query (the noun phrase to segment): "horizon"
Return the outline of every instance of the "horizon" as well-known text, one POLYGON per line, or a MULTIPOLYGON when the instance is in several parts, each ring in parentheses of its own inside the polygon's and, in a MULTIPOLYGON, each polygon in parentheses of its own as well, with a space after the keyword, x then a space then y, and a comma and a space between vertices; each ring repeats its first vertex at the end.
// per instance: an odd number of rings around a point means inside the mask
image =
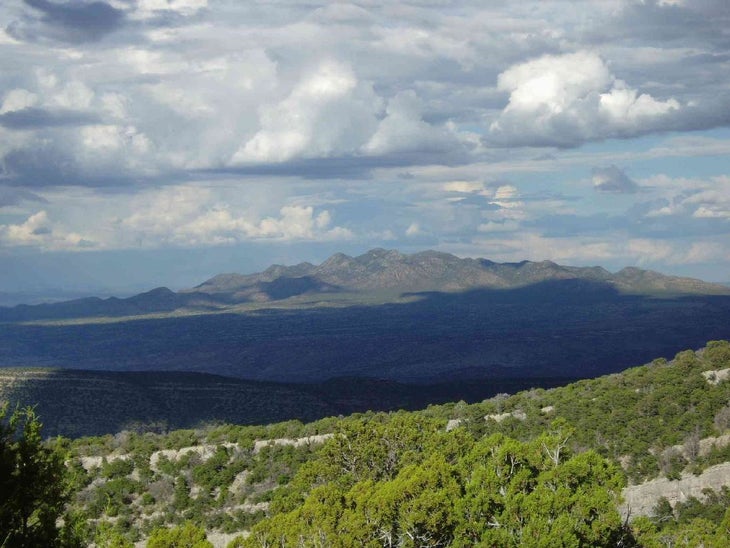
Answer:
MULTIPOLYGON (((189 283, 176 286, 163 283, 151 286, 145 285, 123 288, 104 287, 94 288, 60 288, 46 287, 14 292, 10 291, 0 291, 0 307, 11 307, 19 304, 30 305, 65 301, 82 298, 91 297, 107 298, 111 297, 124 298, 162 288, 170 289, 175 292, 195 287, 219 274, 234 274, 247 275, 260 273, 272 266, 279 265, 288 267, 307 262, 316 266, 321 264, 333 256, 344 252, 336 251, 321 259, 309 260, 300 260, 284 263, 269 263, 253 270, 223 271, 208 275, 202 279, 196 279, 189 283)), ((487 257, 466 257, 443 251, 425 248, 406 252, 392 248, 371 248, 363 251, 343 254, 352 258, 356 258, 376 250, 393 251, 409 256, 430 251, 436 251, 453 255, 461 259, 478 259, 492 260, 487 257)), ((640 268, 635 265, 626 265, 616 268, 608 268, 604 265, 596 264, 579 264, 555 263, 559 266, 572 267, 603 267, 613 275, 626 268, 640 268)), ((693 276, 677 275, 677 276, 693 278, 706 282, 721 284, 730 287, 730 281, 719 281, 703 279, 693 276)), ((502 264, 514 264, 522 262, 535 262, 550 261, 550 259, 534 260, 526 259, 522 261, 493 261, 502 264)), ((668 276, 676 276, 672 273, 655 271, 668 276)))
POLYGON ((339 250, 353 256, 378 246, 408 253, 428 249, 504 262, 548 260, 570 266, 601 266, 613 272, 627 266, 730 284, 730 92, 730 11, 725 0, 636 0, 565 2, 535 0, 496 6, 465 2, 437 5, 429 2, 346 4, 296 2, 256 6, 238 2, 121 0, 35 2, 12 0, 0 4, 0 60, 4 69, 0 75, 0 304, 14 295, 128 294, 159 286, 187 288, 221 272, 256 272, 271 264, 318 263, 339 250))

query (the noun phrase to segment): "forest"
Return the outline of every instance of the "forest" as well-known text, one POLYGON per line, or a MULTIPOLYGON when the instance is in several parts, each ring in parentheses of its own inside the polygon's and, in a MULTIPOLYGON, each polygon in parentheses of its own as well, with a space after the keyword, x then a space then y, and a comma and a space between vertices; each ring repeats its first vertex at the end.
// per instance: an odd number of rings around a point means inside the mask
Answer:
POLYGON ((0 436, 0 479, 5 497, 0 508, 0 525, 8 546, 72 546, 211 546, 725 546, 730 532, 730 485, 714 484, 680 501, 662 495, 650 500, 648 513, 621 503, 628 486, 641 486, 659 477, 676 484, 690 478, 702 479, 705 473, 730 461, 730 342, 710 341, 704 349, 679 352, 671 361, 662 359, 618 373, 547 390, 533 389, 512 395, 502 394, 475 404, 455 402, 412 412, 371 412, 323 419, 305 424, 295 421, 255 426, 210 424, 194 429, 153 432, 142 428, 96 437, 42 439, 42 419, 31 408, 4 407, 0 436))

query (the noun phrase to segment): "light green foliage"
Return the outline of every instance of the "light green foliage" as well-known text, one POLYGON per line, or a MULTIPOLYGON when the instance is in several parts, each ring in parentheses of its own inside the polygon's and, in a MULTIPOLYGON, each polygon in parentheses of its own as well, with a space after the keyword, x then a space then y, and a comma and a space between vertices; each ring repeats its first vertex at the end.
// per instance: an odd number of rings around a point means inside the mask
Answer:
MULTIPOLYGON (((465 426, 476 435, 500 432, 522 440, 532 439, 547 428, 555 416, 563 417, 576 428, 571 442, 574 448, 593 448, 605 457, 628 462, 627 475, 634 482, 650 479, 662 473, 676 476, 688 463, 683 460, 662 462, 656 457, 665 447, 682 444, 692 435, 703 437, 720 434, 730 422, 730 413, 722 412, 730 400, 730 382, 711 384, 701 375, 704 370, 730 367, 730 342, 713 340, 703 352, 686 351, 678 353, 672 362, 661 359, 648 365, 627 370, 622 373, 579 382, 551 390, 531 390, 505 398, 497 397, 459 412, 466 418, 465 426), (501 422, 482 420, 487 415, 516 411, 524 412, 525 420, 510 418, 501 422), (548 407, 553 408, 551 412, 541 412, 548 407)), ((699 457, 693 465, 695 472, 713 463, 699 457)))
POLYGON ((120 531, 110 524, 101 522, 95 529, 95 532, 93 537, 95 545, 99 548, 133 548, 134 544, 120 531))
MULTIPOLYGON (((730 460, 730 446, 686 454, 699 438, 724 433, 730 424, 730 382, 708 383, 701 372, 730 367, 730 343, 716 340, 701 352, 680 352, 673 361, 657 360, 650 365, 552 390, 531 390, 511 396, 501 395, 478 404, 457 403, 431 407, 421 412, 373 413, 326 419, 305 425, 295 421, 264 426, 211 425, 164 434, 124 432, 111 436, 54 442, 67 462, 67 482, 76 492, 60 543, 67 545, 127 546, 161 527, 177 526, 186 521, 208 531, 253 531, 248 540, 238 539, 237 546, 388 546, 626 546, 634 542, 619 520, 614 505, 624 480, 616 462, 624 463, 626 476, 634 482, 664 474, 676 476, 683 471, 699 472, 706 466, 730 460), (299 437, 332 432, 336 435, 323 445, 272 445, 253 451, 255 440, 299 437), (220 448, 161 458, 150 468, 150 456, 157 450, 216 443, 220 448), (107 457, 99 467, 83 470, 81 456, 107 457), (446 433, 446 420, 459 418, 462 425, 446 433), (498 423, 485 415, 515 413, 498 423), (268 509, 254 504, 271 501, 268 509)), ((655 520, 640 518, 633 522, 630 530, 642 546, 726 546, 730 517, 723 514, 729 503, 722 492, 668 508, 655 520)))
POLYGON ((302 471, 293 483, 315 481, 302 504, 258 524, 244 546, 260 546, 280 542, 285 545, 318 546, 328 542, 341 546, 588 546, 609 545, 624 534, 615 503, 623 481, 619 468, 592 452, 571 456, 566 447, 566 438, 558 435, 545 435, 527 444, 499 435, 480 440, 465 440, 461 451, 448 442, 448 437, 424 428, 424 423, 403 416, 393 420, 392 424, 373 421, 372 431, 387 433, 397 423, 403 437, 413 444, 411 449, 402 448, 401 458, 387 458, 391 451, 382 451, 377 436, 365 434, 367 421, 352 424, 323 450, 320 459, 302 471), (369 470, 363 462, 377 463, 381 470, 369 470), (339 477, 329 476, 338 468, 345 474, 339 477), (383 473, 383 463, 389 464, 388 473, 383 473), (311 468, 319 469, 320 474, 311 474, 311 468))

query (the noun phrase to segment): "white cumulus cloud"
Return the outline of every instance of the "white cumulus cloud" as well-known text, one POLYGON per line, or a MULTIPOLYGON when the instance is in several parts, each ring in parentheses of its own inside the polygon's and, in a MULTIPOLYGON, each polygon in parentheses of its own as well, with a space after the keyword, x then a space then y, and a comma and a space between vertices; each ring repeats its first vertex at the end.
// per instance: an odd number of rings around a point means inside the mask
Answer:
POLYGON ((259 112, 260 130, 236 151, 231 160, 235 163, 260 162, 280 162, 300 157, 326 157, 337 153, 344 154, 355 152, 365 143, 375 130, 382 101, 374 92, 371 84, 359 81, 351 68, 343 64, 332 62, 323 62, 311 73, 304 76, 294 87, 289 95, 280 102, 262 106, 259 112))
POLYGON ((513 66, 499 75, 498 88, 509 93, 509 103, 490 126, 490 137, 495 143, 505 145, 574 146, 588 140, 637 135, 667 127, 667 116, 680 110, 680 103, 672 98, 663 101, 631 88, 627 83, 615 77, 601 57, 594 52, 583 51, 564 55, 548 55, 513 66))
POLYGON ((94 243, 90 240, 75 232, 68 231, 52 223, 46 211, 42 210, 29 216, 24 222, 16 224, 0 224, 0 247, 35 247, 49 251, 83 249, 93 247, 94 243))

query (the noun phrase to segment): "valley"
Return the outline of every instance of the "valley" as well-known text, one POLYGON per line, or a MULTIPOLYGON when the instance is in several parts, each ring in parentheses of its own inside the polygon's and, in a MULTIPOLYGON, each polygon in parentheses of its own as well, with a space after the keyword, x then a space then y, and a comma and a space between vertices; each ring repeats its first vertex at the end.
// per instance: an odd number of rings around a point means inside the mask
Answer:
POLYGON ((30 419, 39 414, 47 440, 43 449, 64 463, 71 494, 64 516, 64 532, 101 546, 153 545, 156 537, 177 534, 213 539, 217 546, 267 546, 275 539, 292 546, 300 539, 327 538, 356 545, 419 534, 449 546, 481 539, 485 544, 508 545, 526 534, 545 539, 559 534, 587 546, 611 541, 637 547, 671 535, 697 534, 709 546, 723 536, 721 508, 730 495, 725 477, 730 426, 729 342, 730 296, 726 287, 629 268, 613 274, 599 268, 564 267, 550 262, 495 263, 428 252, 410 256, 380 249, 355 258, 337 254, 321 265, 274 266, 257 275, 222 275, 180 293, 161 288, 126 299, 93 299, 0 309, 0 398, 30 419), (575 516, 560 526, 549 525, 564 515, 575 516), (531 512, 529 522, 514 516, 531 512), (372 507, 386 512, 371 516, 372 507))

